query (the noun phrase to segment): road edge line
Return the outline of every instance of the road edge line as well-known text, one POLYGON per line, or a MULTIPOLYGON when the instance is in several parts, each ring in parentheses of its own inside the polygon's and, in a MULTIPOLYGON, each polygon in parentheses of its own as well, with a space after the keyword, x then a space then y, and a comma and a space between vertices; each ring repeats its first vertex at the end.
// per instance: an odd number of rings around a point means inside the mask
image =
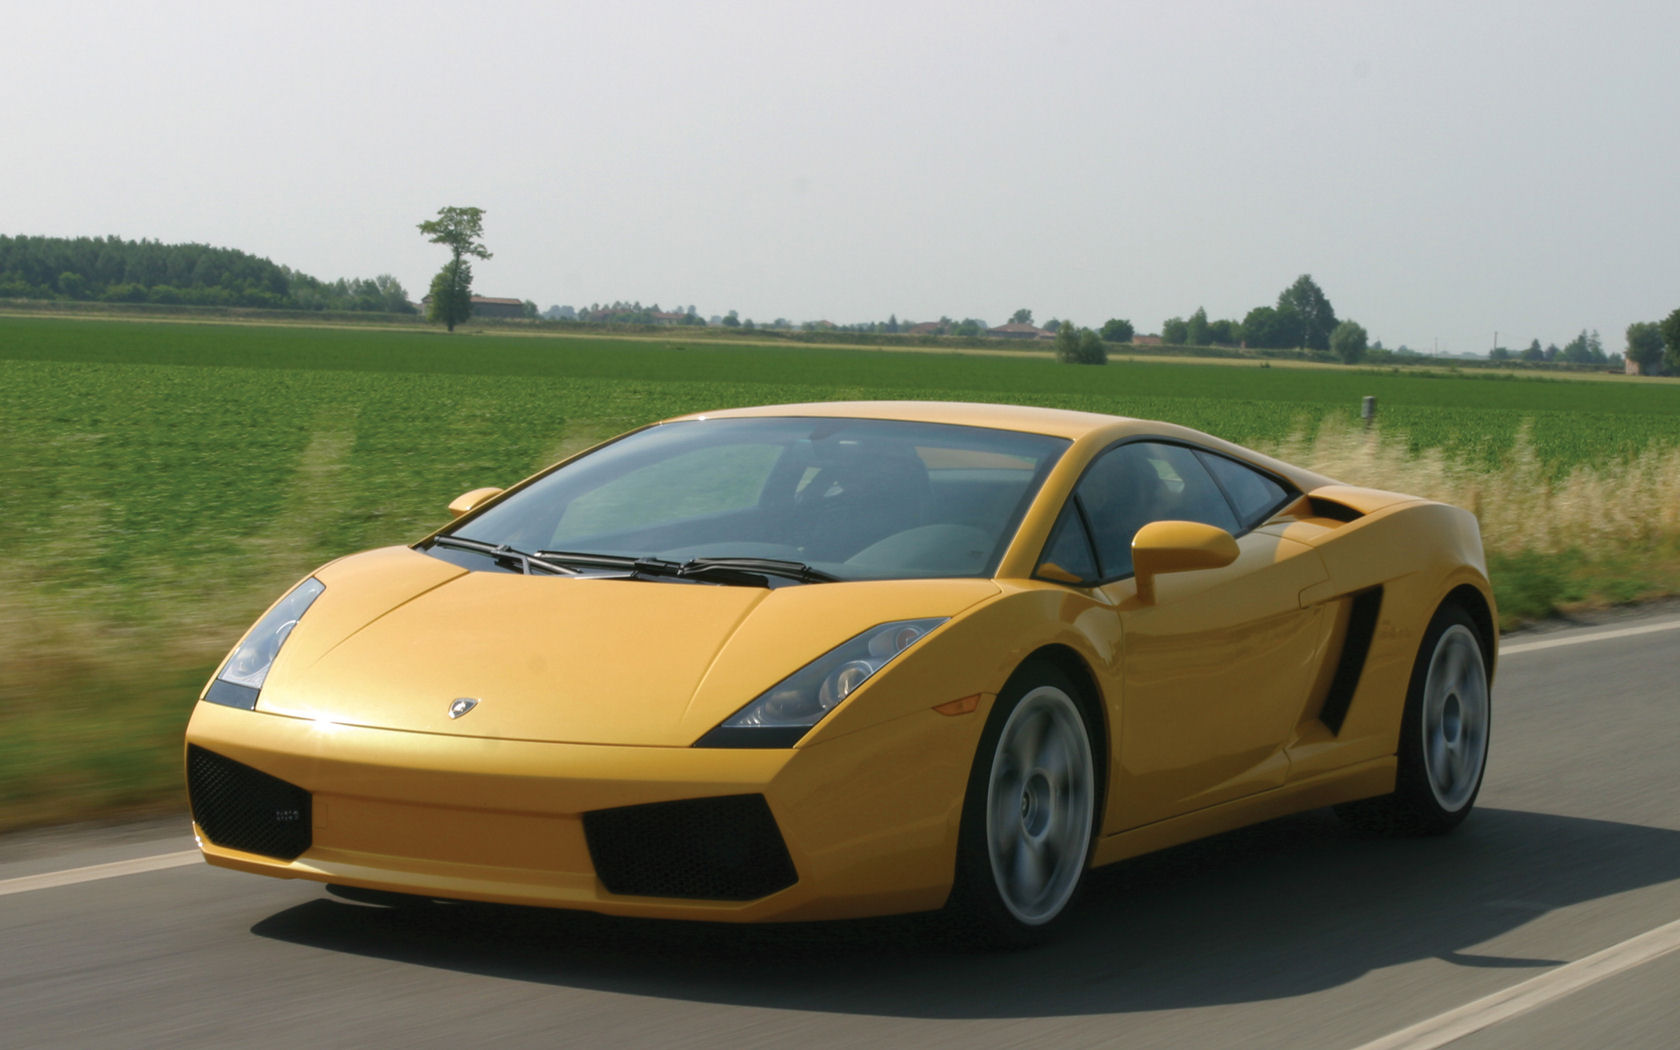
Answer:
POLYGON ((1680 948, 1680 919, 1628 939, 1603 950, 1355 1048, 1359 1050, 1434 1050, 1471 1034, 1534 1009, 1680 948))
POLYGON ((1671 620, 1658 623, 1610 630, 1568 635, 1561 637, 1525 642, 1509 646, 1501 646, 1499 655, 1503 657, 1520 654, 1525 652, 1614 639, 1680 629, 1680 620, 1671 620))
POLYGON ((0 880, 0 896, 71 885, 92 881, 184 866, 200 860, 202 856, 197 848, 181 851, 12 878, 0 880))

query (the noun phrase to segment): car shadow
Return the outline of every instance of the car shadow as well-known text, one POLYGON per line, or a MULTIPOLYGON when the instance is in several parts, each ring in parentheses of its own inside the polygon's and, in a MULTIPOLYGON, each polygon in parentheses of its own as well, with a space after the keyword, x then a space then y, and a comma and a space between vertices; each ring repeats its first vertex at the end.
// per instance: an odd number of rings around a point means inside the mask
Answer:
POLYGON ((745 926, 622 919, 542 909, 441 902, 412 907, 369 906, 323 896, 267 917, 251 928, 258 936, 366 957, 559 986, 713 1003, 917 1018, 990 1019, 1187 1008, 1294 996, 1344 984, 1377 969, 1429 957, 1477 967, 1539 968, 1564 960, 1507 958, 1476 952, 1476 946, 1552 910, 1680 878, 1680 831, 1511 810, 1480 809, 1461 830, 1442 839, 1398 840, 1361 838, 1325 811, 1303 814, 1126 862, 1094 873, 1063 934, 1050 945, 1024 952, 972 952, 953 945, 937 917, 915 917, 819 924, 745 926))

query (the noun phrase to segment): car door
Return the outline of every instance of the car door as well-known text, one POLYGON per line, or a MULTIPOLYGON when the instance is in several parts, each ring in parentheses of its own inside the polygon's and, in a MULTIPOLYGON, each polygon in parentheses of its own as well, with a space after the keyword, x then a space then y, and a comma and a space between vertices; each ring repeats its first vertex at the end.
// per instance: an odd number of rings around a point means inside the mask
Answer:
MULTIPOLYGON (((1289 774, 1286 745, 1292 740, 1320 668, 1331 624, 1323 609, 1301 609, 1300 592, 1327 577, 1317 553, 1302 544, 1252 529, 1294 495, 1274 479, 1224 457, 1166 441, 1132 441, 1103 452, 1081 478, 1070 506, 1089 538, 1100 586, 1094 591, 1119 620, 1122 647, 1108 682, 1118 695, 1119 716, 1105 832, 1124 830, 1280 786, 1289 774), (1160 520, 1197 521, 1224 529, 1237 537, 1238 557, 1225 567, 1158 575, 1153 602, 1140 601, 1131 563, 1131 539, 1143 525, 1160 520)), ((1078 531, 1064 521, 1046 558, 1060 545, 1062 560, 1078 560, 1065 534, 1078 531)))

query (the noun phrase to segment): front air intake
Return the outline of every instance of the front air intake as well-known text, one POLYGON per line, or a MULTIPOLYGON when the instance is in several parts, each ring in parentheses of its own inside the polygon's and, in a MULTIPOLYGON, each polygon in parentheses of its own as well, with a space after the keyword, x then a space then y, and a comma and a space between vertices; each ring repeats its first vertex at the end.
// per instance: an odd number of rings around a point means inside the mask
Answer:
POLYGON ((742 901, 760 898, 792 885, 799 878, 769 807, 763 795, 748 794, 646 804, 584 813, 583 820, 590 855, 602 884, 612 894, 674 898, 742 901))
POLYGON ((196 745, 187 746, 187 782, 192 815, 204 835, 217 846, 285 860, 295 859, 310 847, 312 831, 311 795, 304 789, 196 745))

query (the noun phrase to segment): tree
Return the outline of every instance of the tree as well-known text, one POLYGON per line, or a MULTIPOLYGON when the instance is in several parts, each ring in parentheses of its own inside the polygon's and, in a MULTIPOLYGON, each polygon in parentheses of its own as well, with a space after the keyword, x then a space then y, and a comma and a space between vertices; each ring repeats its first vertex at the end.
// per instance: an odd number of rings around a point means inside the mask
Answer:
POLYGON ((1205 346, 1210 345, 1212 338, 1205 308, 1199 307, 1186 322, 1185 342, 1194 346, 1205 346))
POLYGON ((447 206, 439 209, 438 218, 418 223, 418 228, 431 242, 446 245, 451 251, 450 261, 433 281, 433 292, 429 320, 442 320, 451 333, 456 324, 467 319, 471 308, 471 270, 464 257, 471 256, 486 260, 493 258, 481 241, 483 208, 447 206), (440 278, 444 281, 444 296, 438 295, 440 278))
POLYGON ((1329 348, 1329 337, 1338 323, 1330 302, 1308 273, 1304 274, 1278 296, 1278 310, 1294 312, 1301 320, 1301 345, 1310 349, 1325 350, 1329 348))
POLYGON ((1367 348, 1367 332, 1362 326, 1351 320, 1346 320, 1339 323, 1331 334, 1329 341, 1330 349, 1346 364, 1356 363, 1364 354, 1367 348))
POLYGON ((1507 361, 1511 359, 1512 355, 1511 351, 1504 347, 1500 347, 1496 346, 1490 351, 1489 356, 1490 360, 1497 361, 1507 361))
POLYGON ((739 327, 741 323, 737 311, 732 309, 722 318, 721 325, 728 327, 739 327))
POLYGON ((1209 336, 1212 344, 1224 346, 1239 346, 1243 340, 1241 325, 1233 319, 1222 319, 1210 322, 1209 327, 1209 336))
POLYGON ((1058 328, 1055 341, 1057 360, 1063 363, 1080 364, 1107 364, 1107 350, 1101 338, 1092 329, 1082 329, 1070 321, 1064 321, 1058 328))
POLYGON ((1015 311, 1011 316, 1010 323, 1031 325, 1033 322, 1033 315, 1031 310, 1026 308, 1022 308, 1015 311))
POLYGON ((1577 336, 1566 343, 1559 355, 1561 359, 1569 363, 1582 364, 1589 363, 1592 359, 1591 348, 1587 331, 1583 329, 1577 336))
POLYGON ((1642 374, 1650 374, 1663 363, 1664 341, 1661 326, 1656 322, 1636 322, 1629 325, 1626 331, 1626 357, 1637 365, 1642 374))
POLYGON ((1669 372, 1680 372, 1680 309, 1676 309, 1659 325, 1665 346, 1665 360, 1669 372))
POLYGON ((1186 345, 1188 337, 1188 325, 1182 317, 1172 317, 1163 322, 1161 336, 1164 344, 1173 345, 1186 345))
POLYGON ((1079 331, 1079 350, 1081 363, 1088 364, 1106 364, 1108 359, 1107 349, 1100 337, 1095 331, 1086 328, 1079 331))
POLYGON ((452 331, 455 324, 465 320, 471 313, 471 265, 464 260, 448 262, 432 280, 427 305, 427 320, 434 323, 443 322, 452 331))
POLYGON ((1100 338, 1105 341, 1117 343, 1130 343, 1135 333, 1132 323, 1128 320, 1115 318, 1104 323, 1100 330, 1100 338))
POLYGON ((1298 315, 1292 310, 1276 309, 1262 306, 1252 309, 1245 317, 1241 326, 1245 341, 1251 348, 1270 349, 1285 349, 1302 346, 1302 324, 1298 315))

